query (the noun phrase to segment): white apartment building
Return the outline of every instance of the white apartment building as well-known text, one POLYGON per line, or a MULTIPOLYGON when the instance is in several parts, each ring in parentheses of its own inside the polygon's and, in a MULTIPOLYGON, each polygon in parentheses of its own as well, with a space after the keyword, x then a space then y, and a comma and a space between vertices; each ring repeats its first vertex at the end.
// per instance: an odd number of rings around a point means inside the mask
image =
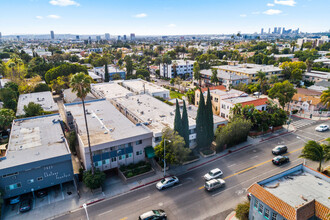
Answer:
POLYGON ((127 89, 137 94, 148 94, 155 97, 161 97, 165 99, 169 99, 170 95, 170 91, 169 90, 150 82, 140 79, 134 79, 130 80, 125 80, 121 82, 121 85, 127 89))
POLYGON ((193 66, 196 61, 186 60, 173 60, 171 64, 162 64, 160 70, 160 76, 168 78, 174 78, 175 74, 175 70, 177 75, 178 76, 182 76, 186 74, 189 74, 190 77, 193 73, 193 66))

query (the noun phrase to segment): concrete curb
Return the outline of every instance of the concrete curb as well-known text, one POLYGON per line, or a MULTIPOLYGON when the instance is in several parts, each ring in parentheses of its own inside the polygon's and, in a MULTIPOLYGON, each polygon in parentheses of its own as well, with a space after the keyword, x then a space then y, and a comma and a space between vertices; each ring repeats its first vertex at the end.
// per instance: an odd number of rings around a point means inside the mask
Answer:
POLYGON ((292 133, 296 130, 291 130, 293 131, 288 131, 280 133, 281 134, 276 135, 263 139, 258 142, 261 143, 268 140, 281 136, 287 134, 292 133))
MULTIPOLYGON (((308 118, 306 118, 301 116, 295 115, 291 115, 294 117, 295 117, 308 120, 315 121, 326 121, 330 120, 330 118, 326 119, 321 119, 315 120, 308 118)), ((316 115, 315 117, 317 117, 316 115)))
MULTIPOLYGON (((101 198, 103 199, 98 199, 94 201, 92 201, 88 203, 85 204, 88 206, 92 204, 96 204, 95 203, 105 200, 105 198, 101 198)), ((81 208, 83 208, 83 206, 78 206, 81 208)))

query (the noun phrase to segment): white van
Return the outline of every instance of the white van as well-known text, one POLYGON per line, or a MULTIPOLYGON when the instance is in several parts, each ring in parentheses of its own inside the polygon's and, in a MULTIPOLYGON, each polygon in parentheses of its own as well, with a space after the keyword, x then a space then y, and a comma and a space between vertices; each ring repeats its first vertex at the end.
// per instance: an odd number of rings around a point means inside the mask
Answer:
POLYGON ((210 191, 211 191, 218 188, 223 187, 225 185, 225 181, 222 179, 213 179, 208 181, 207 181, 204 186, 205 190, 210 191))

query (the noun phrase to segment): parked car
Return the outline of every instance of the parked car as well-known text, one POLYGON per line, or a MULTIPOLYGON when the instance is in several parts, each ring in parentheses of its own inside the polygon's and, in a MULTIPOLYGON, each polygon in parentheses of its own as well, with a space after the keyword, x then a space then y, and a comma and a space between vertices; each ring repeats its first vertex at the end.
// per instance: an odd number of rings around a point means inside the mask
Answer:
POLYGON ((275 155, 279 155, 287 152, 288 149, 287 146, 283 145, 280 145, 276 146, 276 147, 272 149, 272 153, 275 155))
POLYGON ((168 177, 163 179, 159 182, 156 184, 156 188, 160 190, 170 187, 179 183, 179 179, 175 176, 171 176, 173 177, 168 177))
POLYGON ((276 156, 278 157, 274 157, 272 160, 273 164, 278 165, 279 165, 289 162, 289 157, 285 156, 276 156))
POLYGON ((139 220, 166 220, 167 218, 167 216, 164 210, 158 209, 160 210, 155 210, 149 211, 139 216, 139 220))
POLYGON ((14 205, 12 204, 16 204, 20 202, 20 196, 15 196, 17 197, 13 197, 9 199, 9 204, 14 205))
POLYGON ((30 198, 25 198, 24 200, 23 198, 20 204, 19 211, 22 212, 26 212, 30 210, 31 210, 32 206, 32 199, 30 198))
POLYGON ((209 180, 217 178, 223 175, 223 172, 218 168, 214 168, 216 169, 213 169, 206 174, 205 173, 204 178, 206 181, 210 181, 209 180))
POLYGON ((207 181, 204 186, 205 190, 210 191, 211 191, 224 186, 225 185, 225 181, 222 179, 214 179, 207 181))
POLYGON ((43 190, 39 190, 36 192, 36 196, 39 198, 42 198, 48 195, 48 193, 46 189, 41 189, 43 190))
POLYGON ((320 131, 320 132, 329 130, 329 125, 323 124, 320 125, 315 128, 315 131, 320 131))

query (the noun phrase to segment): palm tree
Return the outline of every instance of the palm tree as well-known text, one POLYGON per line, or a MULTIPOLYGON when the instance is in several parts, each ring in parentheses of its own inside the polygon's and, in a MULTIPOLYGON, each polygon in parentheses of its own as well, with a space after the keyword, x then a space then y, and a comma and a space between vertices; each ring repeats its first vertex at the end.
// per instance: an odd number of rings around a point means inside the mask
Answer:
POLYGON ((88 75, 82 72, 78 73, 77 73, 72 76, 70 82, 70 88, 71 86, 73 92, 76 92, 78 98, 79 97, 81 100, 83 105, 83 109, 85 122, 87 135, 89 152, 90 156, 91 164, 92 175, 94 175, 94 169, 95 171, 93 160, 92 152, 90 142, 89 132, 88 127, 86 115, 85 105, 84 101, 87 95, 90 91, 90 85, 92 82, 92 78, 88 75))
POLYGON ((322 92, 321 99, 321 103, 327 107, 328 108, 330 108, 330 87, 328 87, 328 89, 322 92))
POLYGON ((330 160, 330 138, 325 139, 328 141, 328 145, 324 144, 321 144, 315 141, 308 141, 305 145, 302 151, 302 154, 298 157, 308 159, 314 161, 319 162, 319 164, 318 171, 322 172, 322 162, 326 162, 326 161, 330 160))
POLYGON ((311 69, 313 64, 313 60, 308 58, 306 61, 307 71, 307 72, 311 72, 311 69))
POLYGON ((296 45, 296 41, 292 41, 290 44, 292 48, 292 53, 294 53, 296 45))
POLYGON ((265 85, 267 82, 266 73, 261 71, 258 71, 257 74, 258 81, 260 85, 260 91, 258 94, 258 99, 260 95, 260 93, 261 91, 263 94, 265 85))

